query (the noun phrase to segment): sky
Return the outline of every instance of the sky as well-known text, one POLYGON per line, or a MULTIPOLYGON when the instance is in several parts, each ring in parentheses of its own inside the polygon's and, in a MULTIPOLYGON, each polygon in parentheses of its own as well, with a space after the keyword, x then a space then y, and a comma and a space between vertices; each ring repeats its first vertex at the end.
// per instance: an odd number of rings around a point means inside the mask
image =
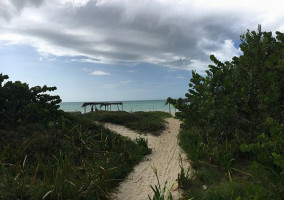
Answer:
POLYGON ((259 23, 264 31, 277 31, 284 32, 284 1, 280 0, 261 1, 257 0, 168 0, 25 0, 0 0, 0 73, 9 75, 11 81, 19 80, 28 83, 31 87, 39 85, 56 86, 57 90, 52 94, 58 94, 64 102, 88 101, 149 100, 183 97, 187 91, 192 69, 203 75, 211 62, 209 56, 213 53, 220 61, 230 61, 232 57, 242 55, 239 48, 240 36, 248 30, 256 30, 259 23))

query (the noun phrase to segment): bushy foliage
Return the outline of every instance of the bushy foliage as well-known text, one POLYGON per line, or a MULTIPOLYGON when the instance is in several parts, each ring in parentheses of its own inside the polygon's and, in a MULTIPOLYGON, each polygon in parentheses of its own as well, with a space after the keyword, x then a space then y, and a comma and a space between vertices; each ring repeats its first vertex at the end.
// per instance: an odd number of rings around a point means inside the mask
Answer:
POLYGON ((283 165, 284 141, 283 137, 284 99, 284 33, 276 32, 275 38, 271 32, 262 32, 260 25, 257 31, 249 31, 245 34, 241 36, 241 41, 240 48, 242 52, 241 56, 233 58, 231 62, 222 62, 218 60, 213 55, 209 58, 214 62, 206 72, 207 76, 202 76, 196 72, 192 71, 192 77, 189 84, 190 90, 185 96, 191 100, 190 104, 183 102, 181 98, 176 100, 169 98, 168 101, 181 111, 178 115, 184 122, 182 126, 183 130, 181 136, 184 140, 180 140, 180 144, 192 159, 194 166, 199 166, 201 161, 216 165, 222 168, 229 176, 232 172, 231 170, 235 164, 248 160, 251 164, 250 172, 254 177, 249 181, 253 186, 249 191, 248 197, 275 199, 279 199, 284 196, 284 170, 283 165), (197 151, 197 155, 193 154, 197 151))
POLYGON ((46 93, 56 90, 56 87, 52 87, 42 86, 44 87, 37 86, 29 88, 28 84, 17 81, 13 82, 11 81, 3 82, 10 77, 1 73, 0 76, 0 124, 2 127, 10 125, 10 127, 30 123, 43 123, 47 124, 53 122, 57 120, 61 113, 58 109, 61 101, 60 97, 56 95, 54 96, 46 93))
POLYGON ((27 84, 18 81, 14 82, 7 82, 3 84, 8 77, 0 74, 0 114, 1 118, 0 125, 0 200, 21 199, 48 199, 52 200, 75 199, 110 199, 110 191, 116 187, 119 183, 145 155, 150 153, 152 150, 147 148, 147 141, 140 141, 134 142, 129 139, 116 134, 99 125, 95 125, 93 121, 58 110, 58 103, 62 100, 57 96, 52 96, 45 93, 55 89, 54 87, 50 88, 45 86, 29 88, 27 84))

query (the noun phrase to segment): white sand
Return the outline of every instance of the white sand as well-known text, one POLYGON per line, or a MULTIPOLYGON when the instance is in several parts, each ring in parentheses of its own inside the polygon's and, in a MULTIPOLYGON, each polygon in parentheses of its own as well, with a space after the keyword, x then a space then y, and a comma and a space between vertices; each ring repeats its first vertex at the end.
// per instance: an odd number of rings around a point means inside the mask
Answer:
POLYGON ((121 200, 143 200, 148 199, 148 195, 153 196, 153 192, 149 185, 153 186, 157 184, 157 181, 154 173, 152 167, 157 168, 160 182, 163 188, 165 182, 168 181, 168 189, 172 188, 172 192, 174 199, 178 199, 181 195, 181 191, 177 189, 178 186, 176 180, 180 171, 179 162, 180 154, 183 160, 183 165, 187 168, 189 165, 184 154, 178 145, 177 137, 179 130, 180 125, 180 121, 176 119, 170 118, 166 120, 168 123, 167 128, 160 136, 156 137, 149 134, 147 135, 140 135, 133 131, 121 126, 108 123, 105 124, 106 127, 124 136, 134 139, 138 137, 143 137, 148 139, 148 146, 152 149, 152 153, 146 157, 146 159, 138 164, 125 180, 121 183, 117 190, 114 195, 113 193, 114 199, 121 200))

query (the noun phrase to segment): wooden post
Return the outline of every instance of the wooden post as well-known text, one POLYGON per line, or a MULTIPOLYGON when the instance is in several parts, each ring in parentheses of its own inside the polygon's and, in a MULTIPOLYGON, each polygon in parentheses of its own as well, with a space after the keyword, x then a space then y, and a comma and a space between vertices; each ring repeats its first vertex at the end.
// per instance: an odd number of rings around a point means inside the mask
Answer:
POLYGON ((123 107, 123 103, 122 106, 122 112, 124 110, 123 107))
POLYGON ((119 107, 117 103, 117 108, 119 112, 119 107))
POLYGON ((111 110, 111 103, 110 105, 110 112, 111 110))

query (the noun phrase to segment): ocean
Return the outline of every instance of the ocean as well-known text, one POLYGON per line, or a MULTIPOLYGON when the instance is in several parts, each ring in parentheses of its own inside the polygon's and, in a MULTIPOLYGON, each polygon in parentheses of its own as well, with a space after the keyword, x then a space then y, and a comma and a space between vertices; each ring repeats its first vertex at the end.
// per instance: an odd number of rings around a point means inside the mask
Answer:
MULTIPOLYGON (((123 110, 128 112, 145 111, 160 111, 169 112, 169 105, 165 105, 166 101, 166 100, 143 100, 139 101, 122 101, 123 105, 123 110)), ((84 108, 82 108, 82 106, 84 102, 63 102, 61 103, 60 104, 60 109, 67 112, 78 111, 82 113, 84 113, 84 108)), ((111 109, 112 111, 116 111, 118 110, 117 106, 113 105, 111 109)), ((90 112, 91 110, 91 106, 87 106, 86 111, 86 112, 90 112)), ((171 104, 170 107, 171 112, 175 112, 175 109, 171 104)), ((99 106, 96 107, 100 110, 104 110, 105 108, 104 107, 100 108, 99 106)), ((119 106, 119 110, 122 110, 122 106, 120 104, 119 106)))

